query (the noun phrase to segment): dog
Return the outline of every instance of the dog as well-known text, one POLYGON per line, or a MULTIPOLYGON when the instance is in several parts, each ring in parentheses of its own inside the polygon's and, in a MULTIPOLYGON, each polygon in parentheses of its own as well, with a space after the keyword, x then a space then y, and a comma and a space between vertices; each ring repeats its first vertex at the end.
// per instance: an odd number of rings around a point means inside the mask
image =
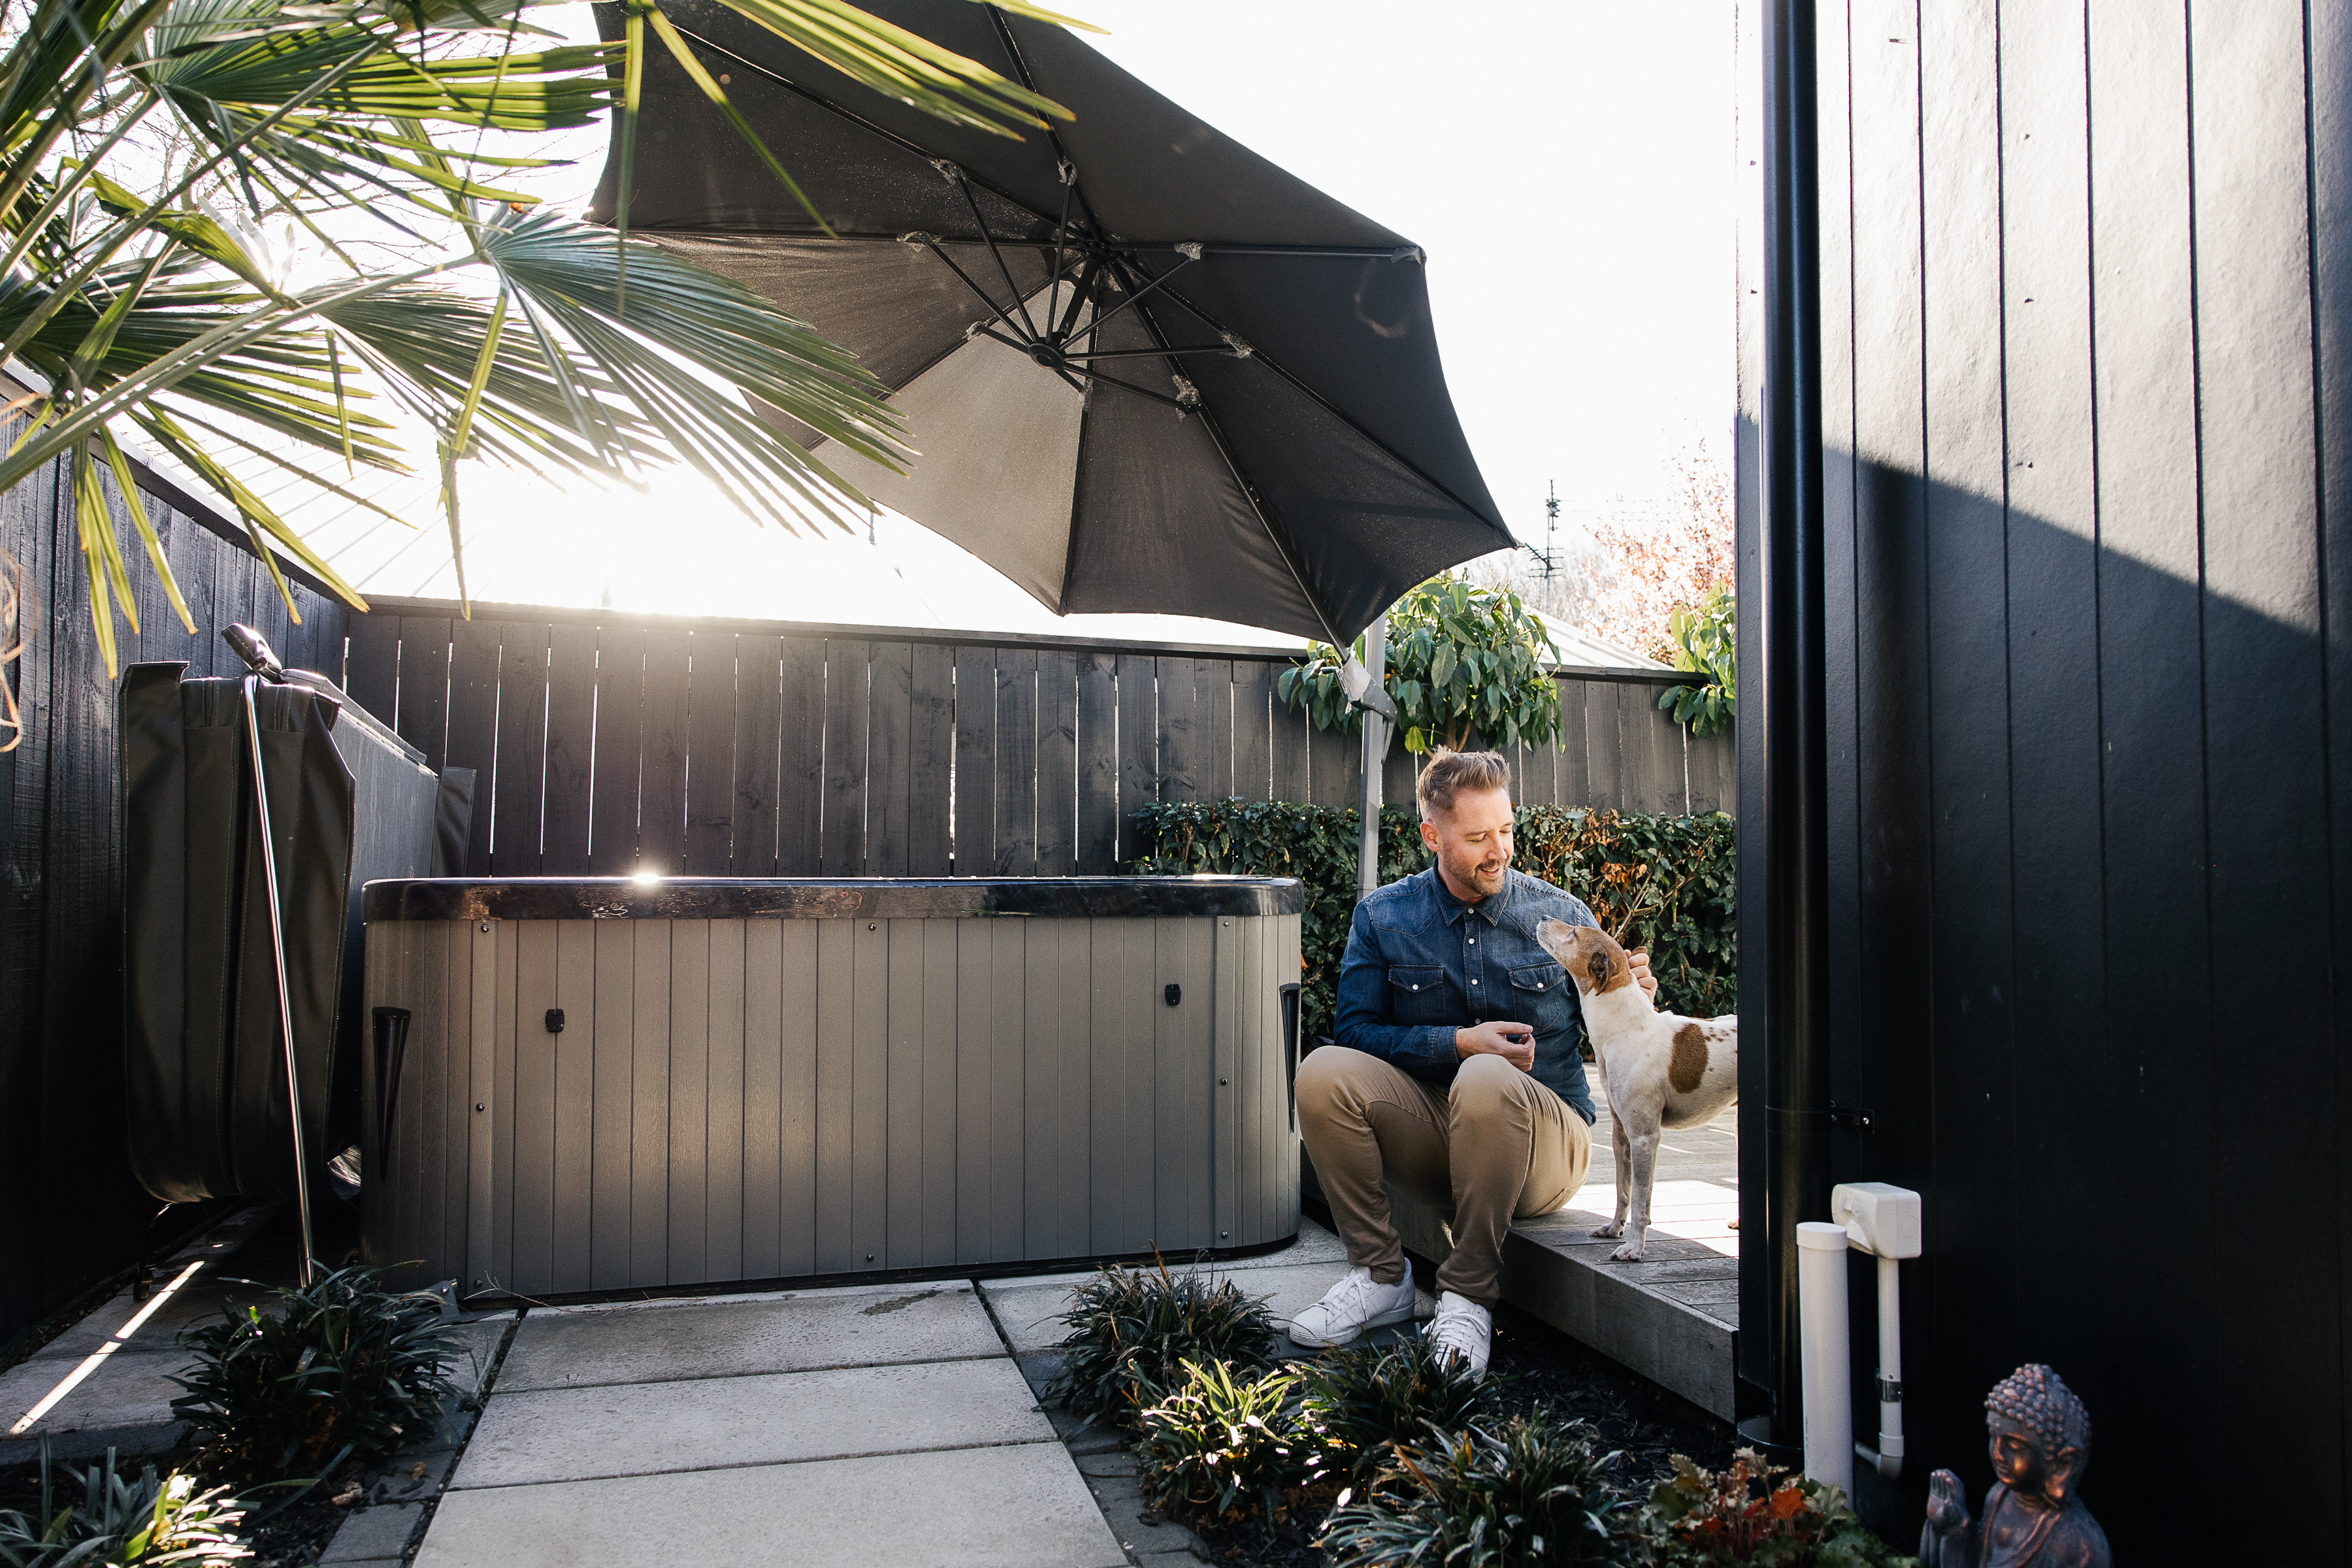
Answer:
POLYGON ((1612 1112, 1616 1183, 1615 1222, 1592 1232, 1597 1238, 1624 1238, 1612 1255, 1612 1261, 1637 1261, 1643 1256, 1661 1131, 1701 1125, 1738 1100, 1738 1017, 1732 1015, 1702 1021, 1659 1011, 1633 978, 1626 954, 1619 943, 1600 929, 1546 919, 1536 928, 1536 941, 1569 972, 1579 990, 1585 1024, 1602 1073, 1612 1112))

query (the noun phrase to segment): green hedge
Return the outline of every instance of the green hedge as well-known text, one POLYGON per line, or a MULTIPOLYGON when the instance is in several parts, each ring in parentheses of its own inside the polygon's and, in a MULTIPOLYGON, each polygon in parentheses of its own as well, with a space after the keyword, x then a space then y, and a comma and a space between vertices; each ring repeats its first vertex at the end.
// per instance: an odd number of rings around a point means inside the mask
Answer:
MULTIPOLYGON (((1733 819, 1720 813, 1697 817, 1635 816, 1576 807, 1536 806, 1517 810, 1515 866, 1576 893, 1612 931, 1623 923, 1630 945, 1649 949, 1663 1006, 1694 1016, 1737 1012, 1735 834, 1733 819)), ((1302 936, 1305 1026, 1308 1036, 1330 1034, 1337 972, 1357 899, 1358 815, 1354 808, 1230 799, 1143 805, 1134 816, 1151 849, 1129 868, 1142 876, 1228 873, 1299 877, 1307 891, 1302 936)), ((1382 811, 1380 877, 1385 885, 1428 865, 1412 807, 1389 806, 1382 811)))

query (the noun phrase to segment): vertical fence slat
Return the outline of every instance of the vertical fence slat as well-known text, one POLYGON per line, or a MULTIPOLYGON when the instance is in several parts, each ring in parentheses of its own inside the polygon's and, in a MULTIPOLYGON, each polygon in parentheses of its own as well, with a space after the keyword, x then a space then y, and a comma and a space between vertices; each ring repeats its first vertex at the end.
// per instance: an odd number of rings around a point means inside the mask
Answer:
POLYGON ((645 635, 640 628, 607 625, 601 629, 598 653, 591 864, 597 875, 629 875, 638 868, 637 815, 641 779, 640 750, 645 635))
POLYGON ((1102 651, 1087 651, 1076 656, 1077 709, 1077 874, 1112 875, 1118 861, 1118 689, 1116 656, 1102 651))
POLYGON ((1208 659, 1201 661, 1198 686, 1206 737, 1206 773, 1200 784, 1205 799, 1225 799, 1236 795, 1234 681, 1234 664, 1230 659, 1208 659))
POLYGON ((926 644, 911 647, 908 748, 907 755, 908 789, 908 874, 919 877, 944 877, 950 873, 952 847, 951 790, 949 786, 954 769, 953 650, 940 646, 926 644))
POLYGON ((492 871, 500 877, 541 875, 541 840, 549 627, 539 624, 508 624, 501 632, 497 730, 498 769, 492 814, 497 834, 490 849, 492 871))
POLYGON ((822 783, 821 868, 825 876, 856 876, 862 874, 865 858, 866 733, 868 713, 868 647, 864 641, 828 639, 825 645, 824 720, 822 783))
POLYGON ((1253 801, 1271 798, 1270 711, 1279 667, 1264 660, 1235 660, 1233 692, 1234 773, 1233 794, 1253 801))
POLYGON ((596 666, 598 634, 594 626, 559 623, 549 627, 549 648, 541 870, 544 875, 575 876, 588 873, 592 776, 596 722, 596 666))
MULTIPOLYGON (((354 612, 349 619, 350 655, 342 683, 354 702, 389 726, 395 722, 398 694, 399 623, 394 617, 354 612)), ((172 517, 173 532, 193 526, 175 512, 172 517)), ((183 577, 181 584, 184 598, 188 598, 190 585, 183 577)), ((194 601, 188 600, 192 614, 197 610, 194 601)), ((173 561, 175 575, 180 575, 179 562, 173 561)), ((188 656, 194 663, 194 650, 192 647, 188 656)))
POLYGON ((1029 648, 1001 648, 995 654, 996 731, 994 875, 1028 876, 1035 870, 1035 780, 1037 752, 1036 652, 1029 648))
POLYGON ((688 754, 683 851, 679 869, 691 876, 733 875, 736 743, 736 637, 726 632, 697 632, 692 635, 687 734, 688 754))
POLYGON ((1309 798, 1318 805, 1341 808, 1356 805, 1360 801, 1362 738, 1360 732, 1337 729, 1313 731, 1308 741, 1310 777, 1309 798))
POLYGON ((1036 742, 1036 854, 1034 870, 1040 876, 1076 875, 1077 858, 1076 822, 1077 759, 1076 656, 1066 649, 1042 649, 1038 655, 1036 742))
POLYGON ((864 874, 875 876, 906 876, 909 860, 911 773, 911 647, 903 643, 875 643, 869 653, 870 685, 866 785, 868 829, 864 874))
POLYGON ((780 643, 780 748, 776 776, 777 844, 776 874, 783 877, 816 875, 820 863, 824 705, 824 643, 815 638, 786 637, 780 643))
POLYGON ((779 639, 770 635, 746 634, 736 639, 736 741, 730 862, 737 876, 764 877, 777 875, 779 806, 779 757, 781 709, 779 639))
MULTIPOLYGON (((424 754, 426 765, 438 769, 446 763, 449 636, 451 622, 446 617, 403 617, 399 622, 400 657, 397 733, 424 754)), ((216 596, 227 595, 232 584, 216 575, 213 579, 216 596)), ((211 664, 206 663, 201 672, 211 673, 211 664)))
POLYGON ((502 636, 507 628, 496 622, 457 620, 451 626, 446 752, 446 765, 476 770, 475 804, 468 839, 465 875, 481 877, 489 873, 489 847, 495 818, 498 685, 502 636))
POLYGON ((1159 799, 1162 802, 1197 801, 1207 797, 1203 786, 1208 741, 1198 690, 1201 661, 1181 656, 1157 659, 1159 751, 1159 799))
POLYGON ((1122 654, 1118 658, 1118 731, 1119 807, 1119 855, 1122 859, 1136 858, 1142 847, 1133 814, 1140 805, 1159 799, 1157 679, 1156 661, 1148 657, 1122 654))
POLYGON ((694 645, 690 632, 665 626, 646 632, 642 716, 643 745, 638 826, 638 860, 645 868, 667 875, 676 874, 683 867, 687 784, 689 752, 688 729, 690 720, 689 663, 694 645))
POLYGON ((956 649, 955 683, 956 786, 954 804, 954 863, 957 876, 990 875, 994 866, 996 680, 993 650, 984 647, 956 649))
POLYGON ((1311 724, 1304 712, 1276 697, 1271 699, 1270 741, 1272 800, 1303 803, 1311 800, 1308 751, 1311 724))

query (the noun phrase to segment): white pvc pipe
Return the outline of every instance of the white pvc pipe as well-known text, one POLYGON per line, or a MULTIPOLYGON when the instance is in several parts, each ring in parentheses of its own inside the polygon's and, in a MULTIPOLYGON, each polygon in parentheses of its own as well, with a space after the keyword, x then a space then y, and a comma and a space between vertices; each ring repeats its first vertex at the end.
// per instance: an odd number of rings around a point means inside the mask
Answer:
POLYGON ((1801 1384, 1804 1469, 1808 1478, 1852 1495, 1854 1450, 1851 1406, 1850 1349, 1846 1271, 1847 1231, 1840 1225, 1807 1221, 1796 1226, 1801 1328, 1801 1384))
POLYGON ((1893 1257, 1877 1257, 1879 1367, 1878 1379, 1880 1433, 1876 1449, 1856 1443, 1855 1456, 1874 1468, 1879 1475, 1890 1480, 1900 1477, 1904 1457, 1899 1281, 1899 1261, 1893 1257))

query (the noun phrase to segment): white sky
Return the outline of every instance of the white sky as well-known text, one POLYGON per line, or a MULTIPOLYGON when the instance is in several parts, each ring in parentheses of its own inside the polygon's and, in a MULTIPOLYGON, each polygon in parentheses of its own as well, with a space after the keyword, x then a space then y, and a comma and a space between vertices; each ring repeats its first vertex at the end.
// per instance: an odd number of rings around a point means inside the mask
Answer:
MULTIPOLYGON (((1424 247, 1441 350, 1456 408, 1497 504, 1521 538, 1542 546, 1546 482, 1557 482, 1568 526, 1600 513, 1643 510, 1668 492, 1667 460, 1701 440, 1726 454, 1734 402, 1733 18, 1730 0, 1431 4, 1383 0, 1067 0, 1063 7, 1111 31, 1088 40, 1138 77, 1248 146, 1424 247)), ((754 525, 715 500, 691 473, 656 476, 651 497, 553 489, 540 479, 469 463, 464 489, 468 575, 475 598, 836 621, 1276 644, 1296 639, 1162 616, 1053 616, 984 565, 916 525, 885 513, 868 540, 806 542, 754 525)), ((451 595, 446 535, 422 486, 399 509, 425 527, 338 525, 322 537, 365 592, 451 595)), ((530 177, 534 189, 565 205, 584 201, 603 164, 602 129, 570 138, 575 166, 530 177)), ((533 19, 591 37, 587 6, 570 5, 533 19)))

